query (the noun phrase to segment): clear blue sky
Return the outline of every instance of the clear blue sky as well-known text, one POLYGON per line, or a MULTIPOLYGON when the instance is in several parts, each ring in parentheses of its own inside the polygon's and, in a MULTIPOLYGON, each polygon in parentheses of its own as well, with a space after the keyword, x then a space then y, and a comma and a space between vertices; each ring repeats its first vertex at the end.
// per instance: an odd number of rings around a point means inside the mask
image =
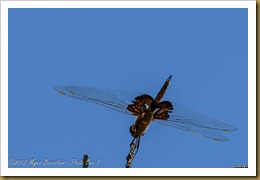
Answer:
MULTIPOLYGON (((227 142, 218 142, 183 131, 152 123, 148 131, 141 140, 141 145, 139 151, 132 164, 133 167, 170 167, 174 168, 213 167, 229 167, 248 164, 248 115, 247 92, 248 74, 247 13, 247 9, 9 9, 9 136, 8 145, 9 159, 29 160, 34 158, 38 161, 42 161, 46 158, 51 161, 63 160, 70 163, 63 166, 40 165, 35 167, 82 167, 71 163, 74 159, 81 160, 84 154, 88 154, 93 163, 90 167, 124 167, 126 162, 125 158, 129 150, 129 144, 132 139, 129 129, 135 118, 97 105, 59 95, 54 89, 53 85, 83 85, 113 89, 122 89, 146 92, 154 96, 168 76, 172 74, 173 78, 164 99, 180 103, 189 108, 219 119, 236 127, 238 131, 224 134, 231 140, 227 142)), ((31 167, 30 165, 22 166, 16 166, 9 164, 9 167, 31 167)))

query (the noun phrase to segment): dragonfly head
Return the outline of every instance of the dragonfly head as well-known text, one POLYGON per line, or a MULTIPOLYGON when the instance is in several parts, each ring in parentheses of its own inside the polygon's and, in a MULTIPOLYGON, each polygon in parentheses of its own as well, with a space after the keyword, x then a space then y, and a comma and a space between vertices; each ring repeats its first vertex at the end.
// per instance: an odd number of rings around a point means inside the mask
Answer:
POLYGON ((129 130, 131 134, 134 138, 137 138, 138 137, 136 128, 134 124, 130 126, 129 130))

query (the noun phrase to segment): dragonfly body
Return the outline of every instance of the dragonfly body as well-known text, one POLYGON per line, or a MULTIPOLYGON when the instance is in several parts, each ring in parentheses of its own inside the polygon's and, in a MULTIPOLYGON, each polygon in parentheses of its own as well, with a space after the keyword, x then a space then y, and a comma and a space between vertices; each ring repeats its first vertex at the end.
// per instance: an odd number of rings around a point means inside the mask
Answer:
POLYGON ((138 115, 134 123, 130 128, 130 132, 133 137, 135 138, 139 138, 144 135, 148 128, 152 120, 157 119, 164 119, 169 116, 168 113, 173 109, 171 103, 168 101, 163 101, 161 104, 160 102, 163 97, 170 82, 172 76, 170 76, 166 81, 158 93, 155 99, 154 99, 150 96, 146 94, 139 96, 134 99, 137 101, 133 101, 132 100, 133 104, 129 105, 127 109, 132 112, 133 112, 133 115, 138 115))

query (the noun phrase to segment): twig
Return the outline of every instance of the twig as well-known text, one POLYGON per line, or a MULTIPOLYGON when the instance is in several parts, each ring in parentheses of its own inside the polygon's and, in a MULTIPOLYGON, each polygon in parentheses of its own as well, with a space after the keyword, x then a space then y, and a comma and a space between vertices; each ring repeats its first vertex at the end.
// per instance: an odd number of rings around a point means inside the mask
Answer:
POLYGON ((232 168, 248 168, 248 165, 242 165, 240 166, 235 166, 232 168))
POLYGON ((83 168, 88 168, 89 164, 88 159, 88 155, 86 153, 83 158, 83 168))
POLYGON ((131 164, 134 157, 134 153, 136 146, 136 144, 133 140, 132 143, 130 145, 130 151, 127 156, 126 158, 127 162, 125 166, 127 168, 131 168, 131 164))

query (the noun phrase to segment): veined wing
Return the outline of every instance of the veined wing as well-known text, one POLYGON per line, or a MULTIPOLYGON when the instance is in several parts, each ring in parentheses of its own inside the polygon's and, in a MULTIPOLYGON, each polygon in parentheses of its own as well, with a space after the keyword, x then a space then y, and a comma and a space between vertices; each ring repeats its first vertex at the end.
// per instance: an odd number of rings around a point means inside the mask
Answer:
POLYGON ((141 95, 139 92, 130 91, 118 90, 112 90, 99 88, 95 88, 86 86, 54 86, 55 90, 57 90, 60 94, 73 98, 93 103, 121 112, 127 114, 132 115, 132 113, 131 112, 127 110, 128 105, 132 103, 132 101, 136 96, 141 95))
POLYGON ((227 124, 216 119, 199 113, 191 110, 181 105, 176 103, 172 103, 174 109, 172 113, 168 119, 166 120, 156 120, 155 122, 168 126, 183 130, 197 134, 206 137, 219 141, 228 141, 228 138, 227 138, 221 134, 220 135, 220 131, 224 132, 233 131, 237 129, 232 126, 227 124))
MULTIPOLYGON (((174 109, 170 117, 166 120, 156 120, 157 123, 172 127, 190 132, 206 137, 219 141, 227 141, 228 139, 224 136, 219 133, 220 131, 225 132, 237 130, 233 126, 229 125, 209 116, 203 115, 197 112, 188 109, 181 105, 176 103, 172 103, 174 109)), ((96 88, 85 86, 55 86, 54 88, 61 94, 66 96, 85 101, 93 103, 127 114, 132 115, 132 113, 127 110, 128 105, 133 103, 132 102, 135 98, 143 93, 131 91, 115 90, 104 89, 100 88, 96 88)))

